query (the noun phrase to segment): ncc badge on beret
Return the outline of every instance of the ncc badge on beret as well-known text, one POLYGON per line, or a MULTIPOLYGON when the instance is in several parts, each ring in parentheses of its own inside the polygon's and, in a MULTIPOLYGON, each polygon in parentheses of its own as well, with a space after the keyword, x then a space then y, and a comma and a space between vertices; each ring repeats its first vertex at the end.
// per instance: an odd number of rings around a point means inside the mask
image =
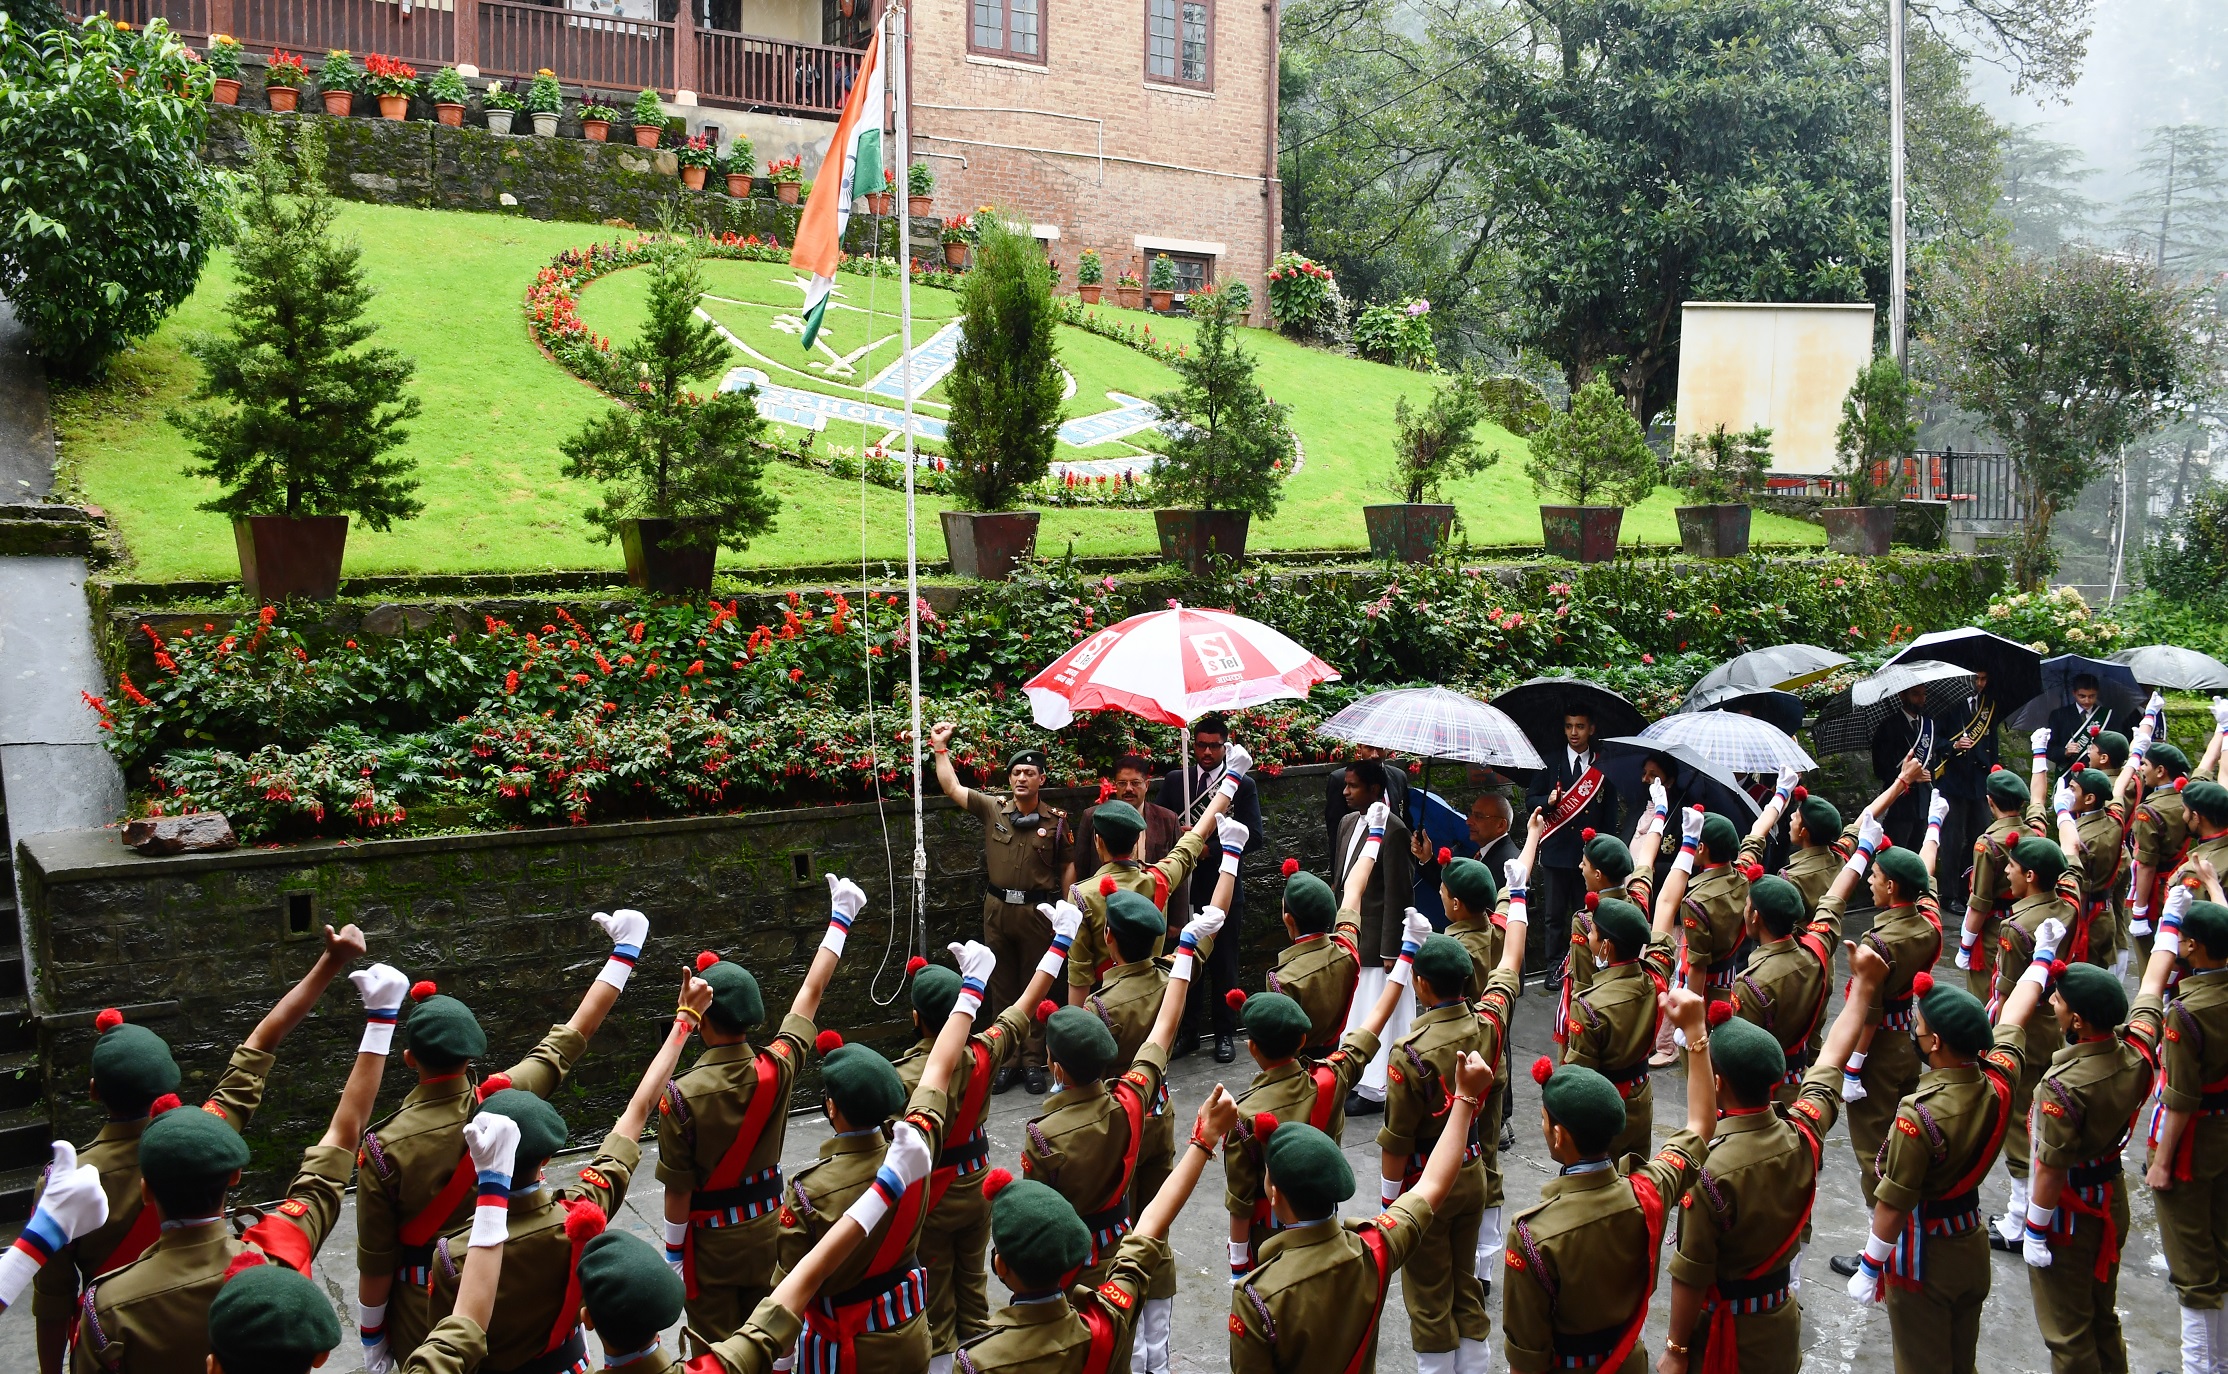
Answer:
POLYGON ((1108 1282, 1098 1289, 1098 1297, 1109 1305, 1126 1312, 1131 1309, 1134 1299, 1130 1293, 1113 1282, 1108 1282))
POLYGON ((582 1183, 592 1187, 609 1189, 610 1185, 606 1177, 598 1170, 592 1167, 585 1167, 580 1171, 579 1178, 582 1183))

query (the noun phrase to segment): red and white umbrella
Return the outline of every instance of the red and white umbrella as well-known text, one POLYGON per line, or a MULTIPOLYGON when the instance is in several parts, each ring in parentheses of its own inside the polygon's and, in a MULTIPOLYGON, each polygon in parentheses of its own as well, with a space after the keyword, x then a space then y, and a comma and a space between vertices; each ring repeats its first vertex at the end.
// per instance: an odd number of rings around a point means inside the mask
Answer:
POLYGON ((1166 725, 1184 726, 1210 712, 1242 708, 1269 700, 1305 697, 1313 685, 1340 677, 1331 666, 1279 632, 1256 622, 1227 612, 1179 607, 1136 615, 1083 639, 1024 685, 1036 724, 1047 729, 1064 728, 1078 712, 1115 708, 1166 725))

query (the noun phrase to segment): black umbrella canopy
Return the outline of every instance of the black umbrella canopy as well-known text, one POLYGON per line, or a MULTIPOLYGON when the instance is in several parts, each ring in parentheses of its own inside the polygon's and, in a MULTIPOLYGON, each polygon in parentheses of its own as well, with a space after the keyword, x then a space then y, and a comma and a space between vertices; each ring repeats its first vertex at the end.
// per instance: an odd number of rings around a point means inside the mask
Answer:
POLYGON ((2043 691, 2008 718, 2006 725, 2015 730, 2033 730, 2047 725, 2050 714, 2059 707, 2073 703, 2073 681, 2084 674, 2097 678, 2101 703, 2131 716, 2140 712, 2148 697, 2129 665, 2068 653, 2044 660, 2042 666, 2043 691))
POLYGON ((2228 664, 2198 651, 2171 645, 2149 645, 2121 651, 2110 656, 2113 662, 2126 665, 2145 688, 2199 692, 2228 691, 2228 664))
POLYGON ((2030 647, 1985 630, 1969 627, 1921 634, 1882 667, 1924 660, 1946 663, 1989 675, 1988 694, 2006 716, 2042 692, 2041 655, 2030 647))
POLYGON ((1648 723, 1639 709, 1618 693, 1585 679, 1558 676, 1531 679, 1494 697, 1490 704, 1511 718, 1544 758, 1558 757, 1566 746, 1563 731, 1564 716, 1570 711, 1583 710, 1591 715, 1597 739, 1620 735, 1637 735, 1648 723))
POLYGON ((1708 688, 1699 688, 1689 693, 1678 709, 1681 714, 1708 710, 1722 710, 1751 715, 1766 721, 1792 737, 1801 729, 1805 713, 1801 699, 1790 692, 1774 690, 1759 690, 1731 684, 1708 688))
POLYGON ((1761 808, 1728 770, 1684 744, 1669 744, 1636 736, 1620 736, 1600 740, 1600 767, 1622 797, 1645 798, 1646 790, 1641 778, 1646 763, 1653 758, 1667 776, 1667 789, 1674 807, 1699 804, 1707 811, 1724 815, 1744 827, 1761 813, 1761 808))
POLYGON ((1927 692, 1923 713, 1936 716, 1962 704, 1972 691, 1974 679, 1971 671, 1958 665, 1936 661, 1919 660, 1892 663, 1835 696, 1821 711, 1811 730, 1814 754, 1868 752, 1876 727, 1897 709, 1901 694, 1913 687, 1923 687, 1927 692))

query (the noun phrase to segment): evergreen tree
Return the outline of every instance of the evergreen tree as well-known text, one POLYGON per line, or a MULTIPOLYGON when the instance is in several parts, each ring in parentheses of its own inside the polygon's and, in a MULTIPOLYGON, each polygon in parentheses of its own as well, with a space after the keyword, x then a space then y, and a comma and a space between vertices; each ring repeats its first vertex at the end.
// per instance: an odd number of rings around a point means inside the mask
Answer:
POLYGON ((1915 391, 1892 354, 1881 354, 1861 370, 1842 402, 1843 417, 1836 431, 1836 466, 1833 474, 1845 484, 1851 505, 1889 504, 1900 500, 1905 480, 1906 462, 1913 453, 1920 424, 1909 413, 1915 391))
POLYGON ((2116 224, 2129 238, 2132 247, 2167 275, 2184 281, 2228 267, 2228 141, 2219 130, 2197 123, 2156 128, 2144 146, 2144 157, 2135 167, 2142 186, 2128 198, 2116 224))
POLYGON ((332 234, 338 206, 326 187, 323 135, 314 120, 301 122, 290 170, 271 130, 248 125, 253 157, 238 210, 243 230, 234 248, 237 289, 227 302, 232 324, 227 335, 193 335, 184 346, 204 372, 189 409, 174 410, 167 418, 187 436, 196 457, 187 474, 212 478, 225 490, 200 508, 231 516, 348 514, 379 531, 419 513, 412 459, 394 452, 409 436, 401 424, 419 413, 419 400, 404 393, 415 363, 392 349, 361 346, 376 330, 363 314, 374 293, 363 277, 358 246, 332 234))
POLYGON ((1283 495, 1282 471, 1294 451, 1287 406, 1270 399, 1255 380, 1256 359, 1239 346, 1235 332, 1242 313, 1224 291, 1193 292, 1187 306, 1199 323, 1192 349, 1172 363, 1182 382, 1179 389, 1152 398, 1160 414, 1163 455, 1153 471, 1154 490, 1164 504, 1210 510, 1242 511, 1263 519, 1274 513, 1283 495))
POLYGON ((1646 445, 1644 433, 1624 399, 1611 387, 1606 373, 1597 373, 1573 393, 1567 410, 1555 411, 1531 439, 1527 470, 1537 492, 1558 494, 1574 505, 1605 504, 1631 506, 1650 495, 1661 472, 1657 459, 1646 445))
POLYGON ((2079 186, 2095 174, 2076 147, 2040 136, 2038 125, 2025 125, 2007 131, 2001 149, 2000 190, 1996 211, 2008 222, 2010 244, 2025 252, 2051 252, 2086 235, 2092 227, 2101 203, 2081 193, 2079 186))
POLYGON ((1048 475, 1064 407, 1065 380, 1057 357, 1051 271, 1034 239, 1012 231, 996 212, 978 216, 975 262, 961 290, 961 333, 954 366, 945 383, 950 406, 946 448, 959 499, 966 509, 985 512, 1010 510, 1026 489, 1048 475))

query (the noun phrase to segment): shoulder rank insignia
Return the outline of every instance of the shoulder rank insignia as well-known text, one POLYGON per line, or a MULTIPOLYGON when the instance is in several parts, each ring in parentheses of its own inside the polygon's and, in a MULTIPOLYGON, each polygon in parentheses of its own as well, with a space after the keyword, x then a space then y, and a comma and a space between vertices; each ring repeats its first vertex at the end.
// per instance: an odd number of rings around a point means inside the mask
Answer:
POLYGON ((283 1200, 277 1205, 276 1209, 280 1214, 294 1218, 305 1216, 310 1210, 308 1205, 299 1199, 290 1197, 283 1200))
POLYGON ((1134 1298, 1129 1292, 1113 1282, 1106 1282, 1097 1291, 1098 1298, 1113 1307, 1126 1312, 1130 1310, 1134 1302, 1134 1298))
POLYGON ((1247 1329, 1241 1318, 1234 1311, 1228 1318, 1229 1329, 1232 1335, 1241 1336, 1248 1334, 1247 1329))
POLYGON ((590 1187, 609 1190, 612 1186, 606 1176, 599 1170, 591 1166, 582 1168, 579 1174, 580 1182, 590 1187))

